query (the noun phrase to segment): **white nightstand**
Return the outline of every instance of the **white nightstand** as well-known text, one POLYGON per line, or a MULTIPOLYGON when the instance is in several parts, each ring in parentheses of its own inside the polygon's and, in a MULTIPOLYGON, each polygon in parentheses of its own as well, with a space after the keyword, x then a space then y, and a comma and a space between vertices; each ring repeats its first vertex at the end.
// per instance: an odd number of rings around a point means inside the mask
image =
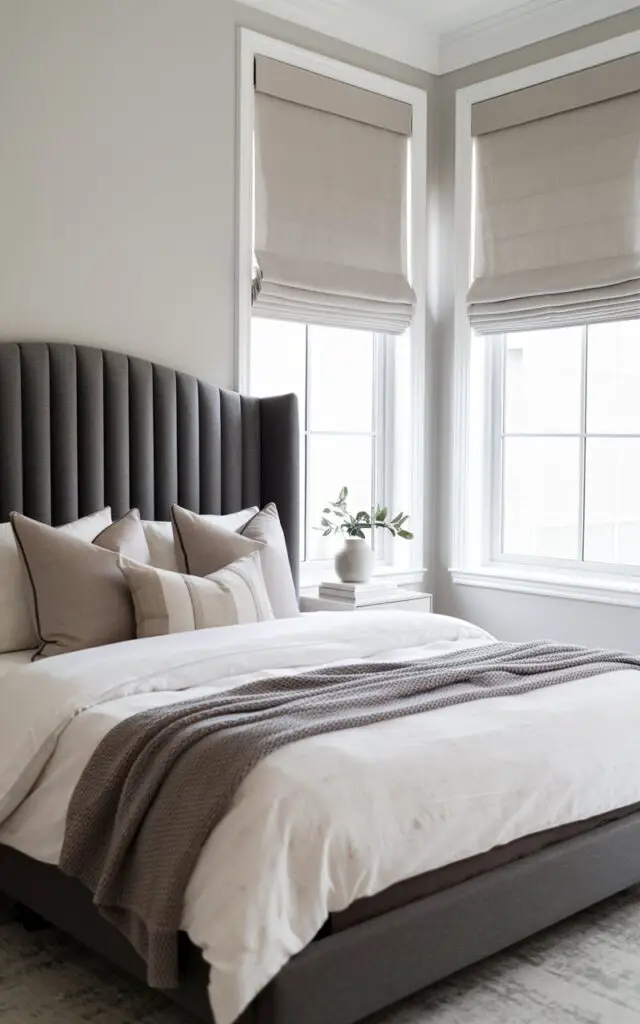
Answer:
POLYGON ((408 590, 395 586, 389 586, 388 597, 378 598, 373 603, 355 605, 350 602, 319 597, 316 590, 315 595, 303 594, 300 598, 300 608, 301 612, 373 610, 382 611, 397 611, 432 612, 432 594, 408 590))

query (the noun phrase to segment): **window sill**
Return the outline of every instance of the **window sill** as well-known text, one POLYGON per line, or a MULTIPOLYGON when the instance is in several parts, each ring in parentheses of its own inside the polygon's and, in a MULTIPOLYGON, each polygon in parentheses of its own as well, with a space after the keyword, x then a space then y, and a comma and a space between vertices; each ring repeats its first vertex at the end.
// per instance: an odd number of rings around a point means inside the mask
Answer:
POLYGON ((530 567, 494 565, 477 567, 472 569, 449 569, 453 584, 497 590, 598 603, 640 608, 640 576, 627 577, 608 574, 582 573, 551 570, 534 570, 530 567))

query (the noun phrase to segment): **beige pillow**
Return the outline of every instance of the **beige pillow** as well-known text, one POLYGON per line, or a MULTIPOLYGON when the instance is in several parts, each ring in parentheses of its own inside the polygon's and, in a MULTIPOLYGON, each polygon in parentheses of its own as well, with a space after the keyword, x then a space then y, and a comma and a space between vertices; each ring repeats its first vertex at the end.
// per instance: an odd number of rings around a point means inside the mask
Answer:
POLYGON ((138 638, 143 638, 207 628, 270 620, 274 618, 261 571, 259 555, 255 553, 231 563, 225 568, 204 578, 176 573, 137 563, 121 556, 118 564, 131 591, 135 612, 138 638))
MULTIPOLYGON (((150 553, 150 564, 155 567, 171 571, 185 571, 185 565, 178 545, 175 541, 172 523, 165 521, 149 521, 143 520, 143 526, 150 553)), ((220 515, 203 515, 202 518, 206 521, 219 524, 232 531, 238 529, 247 523, 258 511, 258 507, 254 506, 235 513, 220 515)))
POLYGON ((135 638, 135 622, 129 590, 117 566, 117 555, 122 553, 148 561, 148 550, 138 511, 132 510, 98 534, 92 543, 15 513, 11 517, 11 522, 30 580, 34 614, 40 646, 33 658, 50 656, 135 638))
POLYGON ((299 610, 285 540, 275 504, 270 502, 235 533, 209 521, 174 504, 171 509, 172 519, 177 539, 183 555, 187 572, 197 576, 207 576, 239 558, 258 552, 267 591, 275 618, 297 617, 299 610))
MULTIPOLYGON (((31 605, 30 585, 11 524, 7 522, 0 524, 0 654, 16 651, 33 649, 39 644, 34 623, 31 605)), ((61 533, 78 537, 89 542, 112 522, 111 511, 109 507, 58 528, 61 533)))

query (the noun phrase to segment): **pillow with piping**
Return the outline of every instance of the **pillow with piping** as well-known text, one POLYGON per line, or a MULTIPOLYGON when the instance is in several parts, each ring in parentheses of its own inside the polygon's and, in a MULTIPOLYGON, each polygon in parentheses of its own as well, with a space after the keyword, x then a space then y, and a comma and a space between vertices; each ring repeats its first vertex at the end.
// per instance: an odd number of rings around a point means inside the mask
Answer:
POLYGON ((32 604, 39 646, 33 658, 47 657, 135 638, 135 621, 130 593, 117 564, 118 555, 123 554, 148 562, 149 554, 138 510, 131 510, 118 520, 101 531, 91 542, 15 513, 11 514, 11 523, 29 579, 32 604))
POLYGON ((263 576, 275 618, 293 617, 300 614, 284 536, 275 503, 269 503, 236 531, 226 529, 218 524, 204 521, 203 517, 175 505, 171 507, 172 520, 177 541, 181 549, 187 572, 192 575, 205 576, 217 571, 237 559, 257 551, 260 556, 263 576))
MULTIPOLYGON (((32 612, 30 586, 11 523, 0 523, 0 654, 32 649, 39 645, 32 612)), ((86 541, 90 541, 112 523, 111 509, 108 507, 57 528, 61 534, 74 536, 86 541)))
MULTIPOLYGON (((143 520, 143 526, 150 553, 150 564, 155 567, 176 572, 184 572, 185 566, 180 547, 175 541, 172 521, 153 521, 143 520)), ((258 507, 254 506, 233 513, 216 515, 210 514, 202 515, 202 519, 207 522, 216 523, 230 530, 237 530, 248 522, 258 511, 258 507)))

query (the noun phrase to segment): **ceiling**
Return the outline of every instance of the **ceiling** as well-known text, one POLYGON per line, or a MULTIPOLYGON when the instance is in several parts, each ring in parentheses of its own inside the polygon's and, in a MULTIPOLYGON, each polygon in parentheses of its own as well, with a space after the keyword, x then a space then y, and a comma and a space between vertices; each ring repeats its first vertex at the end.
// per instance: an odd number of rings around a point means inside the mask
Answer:
POLYGON ((444 73, 518 48, 621 12, 638 8, 638 4, 622 0, 242 0, 250 5, 287 19, 434 73, 444 73))

